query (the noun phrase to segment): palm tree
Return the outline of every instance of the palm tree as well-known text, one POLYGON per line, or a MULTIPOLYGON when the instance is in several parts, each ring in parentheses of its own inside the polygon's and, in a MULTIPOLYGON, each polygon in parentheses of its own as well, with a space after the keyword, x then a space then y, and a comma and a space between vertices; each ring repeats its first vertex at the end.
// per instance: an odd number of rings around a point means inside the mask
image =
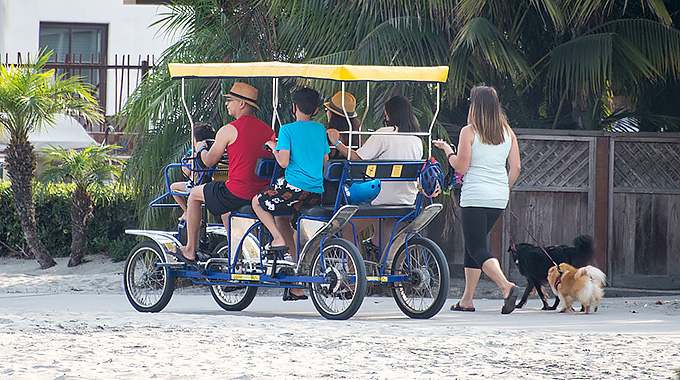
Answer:
POLYGON ((27 66, 0 65, 0 132, 9 133, 9 142, 6 152, 7 169, 11 180, 11 187, 14 197, 14 201, 26 240, 42 269, 46 269, 56 264, 41 242, 36 226, 33 199, 33 183, 36 167, 36 154, 33 146, 27 139, 31 132, 53 125, 57 114, 68 113, 79 116, 90 121, 100 121, 102 117, 90 85, 79 81, 78 78, 67 78, 63 76, 55 76, 53 71, 44 71, 45 65, 51 56, 51 52, 41 52, 34 62, 29 62, 27 66))
POLYGON ((71 255, 68 263, 69 267, 77 266, 81 263, 86 253, 86 246, 87 224, 92 217, 93 205, 92 198, 90 194, 91 190, 105 190, 104 185, 120 173, 118 166, 122 164, 122 161, 111 156, 112 150, 120 147, 106 145, 108 146, 91 146, 81 151, 52 146, 52 149, 45 149, 44 163, 49 165, 41 175, 40 179, 46 182, 69 182, 74 184, 75 188, 72 197, 71 219, 72 229, 71 255))

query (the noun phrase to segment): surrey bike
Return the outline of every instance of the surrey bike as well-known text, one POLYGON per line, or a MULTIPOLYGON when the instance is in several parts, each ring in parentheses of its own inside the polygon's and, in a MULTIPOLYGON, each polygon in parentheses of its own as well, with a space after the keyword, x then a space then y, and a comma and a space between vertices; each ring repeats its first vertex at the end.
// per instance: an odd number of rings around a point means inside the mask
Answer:
MULTIPOLYGON (((134 308, 143 312, 160 312, 168 303, 174 290, 176 278, 184 277, 194 283, 210 286, 211 294, 219 306, 229 311, 241 311, 251 304, 259 287, 308 288, 313 304, 321 315, 329 319, 347 319, 353 316, 362 304, 368 282, 376 279, 366 276, 366 265, 355 244, 338 236, 342 228, 358 211, 368 207, 349 204, 339 196, 333 207, 314 206, 302 208, 298 221, 297 262, 280 252, 268 251, 264 248, 271 238, 249 205, 230 214, 226 227, 219 224, 206 224, 201 231, 203 239, 220 237, 225 240, 208 254, 196 254, 202 270, 198 271, 176 260, 170 253, 180 246, 180 231, 126 230, 128 234, 143 236, 148 239, 138 244, 127 257, 124 274, 125 293, 134 308)), ((441 205, 432 204, 420 210, 421 202, 399 218, 410 223, 394 235, 383 265, 391 265, 389 272, 379 277, 379 282, 393 284, 397 302, 404 312, 412 317, 431 317, 442 307, 422 307, 422 299, 414 305, 411 298, 425 293, 428 299, 435 281, 438 289, 448 288, 448 267, 440 249, 417 234, 441 210, 441 205)), ((277 111, 279 78, 300 78, 344 81, 351 80, 401 80, 404 72, 395 67, 311 65, 269 62, 218 64, 169 64, 171 76, 182 80, 182 101, 190 119, 190 114, 184 99, 184 81, 189 78, 230 78, 271 77, 273 82, 273 105, 272 126, 280 121, 277 111)), ((257 167, 258 177, 276 179, 278 166, 273 159, 261 159, 257 167)), ((344 185, 350 178, 347 174, 352 172, 348 161, 338 178, 333 177, 335 165, 327 165, 326 176, 344 185)), ((448 68, 400 68, 417 72, 420 77, 430 78, 448 68)), ((158 207, 170 206, 159 201, 173 193, 168 192, 152 202, 151 206, 158 207)))

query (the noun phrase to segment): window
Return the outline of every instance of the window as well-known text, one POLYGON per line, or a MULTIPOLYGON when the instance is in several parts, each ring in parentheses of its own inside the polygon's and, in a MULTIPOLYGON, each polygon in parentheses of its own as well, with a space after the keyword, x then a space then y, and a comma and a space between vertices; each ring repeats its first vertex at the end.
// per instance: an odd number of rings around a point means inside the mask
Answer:
POLYGON ((94 87, 101 106, 105 107, 107 51, 108 24, 70 23, 40 22, 39 44, 40 50, 46 49, 54 51, 50 61, 57 69, 59 74, 73 75, 82 77, 84 81, 91 83, 94 87))

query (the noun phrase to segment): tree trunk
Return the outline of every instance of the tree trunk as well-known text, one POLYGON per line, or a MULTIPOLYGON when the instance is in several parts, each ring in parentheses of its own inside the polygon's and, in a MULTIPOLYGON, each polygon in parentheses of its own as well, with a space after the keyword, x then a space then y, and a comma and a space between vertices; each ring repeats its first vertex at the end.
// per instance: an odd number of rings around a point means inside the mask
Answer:
POLYGON ((76 188, 72 198, 72 208, 71 212, 72 228, 72 234, 71 253, 68 265, 70 267, 79 265, 83 260, 86 254, 86 240, 87 224, 92 215, 93 208, 90 196, 86 190, 82 189, 76 188))
POLYGON ((36 227, 35 212, 33 200, 33 180, 35 175, 36 165, 36 156, 34 152, 32 144, 27 141, 17 144, 10 143, 6 151, 7 156, 6 160, 8 173, 10 177, 11 183, 10 187, 13 193, 14 202, 20 221, 24 235, 31 251, 40 265, 40 269, 47 269, 57 264, 51 256, 42 243, 36 227))

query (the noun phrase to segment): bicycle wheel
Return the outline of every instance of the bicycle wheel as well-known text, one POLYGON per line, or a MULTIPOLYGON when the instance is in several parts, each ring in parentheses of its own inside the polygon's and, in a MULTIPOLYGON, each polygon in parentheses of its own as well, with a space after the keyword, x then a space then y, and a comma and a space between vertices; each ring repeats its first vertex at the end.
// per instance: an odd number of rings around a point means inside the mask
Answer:
POLYGON ((310 288, 311 299, 318 312, 327 319, 340 320, 351 318, 358 310, 364 298, 366 290, 366 269, 362 258, 357 248, 348 241, 340 238, 331 238, 326 241, 322 253, 317 252, 312 262, 311 275, 317 277, 326 277, 326 283, 311 283, 310 288))
POLYGON ((393 284, 392 291, 393 296, 399 308, 410 318, 423 319, 431 318, 441 310, 446 300, 450 281, 448 264, 440 248, 430 239, 419 237, 412 237, 408 243, 408 261, 406 251, 403 246, 397 251, 392 266, 392 275, 408 275, 408 280, 403 282, 393 284))
POLYGON ((174 290, 176 277, 168 275, 170 269, 158 267, 156 263, 165 262, 164 258, 159 248, 154 242, 148 241, 138 244, 133 248, 126 261, 124 272, 124 286, 127 297, 130 302, 135 309, 141 312, 159 312, 167 305, 171 298, 174 290))
MULTIPOLYGON (((212 295, 217 304, 225 310, 230 311, 241 311, 248 307, 252 302, 257 292, 257 287, 252 286, 232 285, 211 285, 210 290, 212 295)), ((219 257, 224 258, 228 257, 228 247, 226 241, 218 245, 213 252, 213 257, 219 257)), ((206 269, 228 272, 228 268, 227 264, 213 263, 206 269)))

